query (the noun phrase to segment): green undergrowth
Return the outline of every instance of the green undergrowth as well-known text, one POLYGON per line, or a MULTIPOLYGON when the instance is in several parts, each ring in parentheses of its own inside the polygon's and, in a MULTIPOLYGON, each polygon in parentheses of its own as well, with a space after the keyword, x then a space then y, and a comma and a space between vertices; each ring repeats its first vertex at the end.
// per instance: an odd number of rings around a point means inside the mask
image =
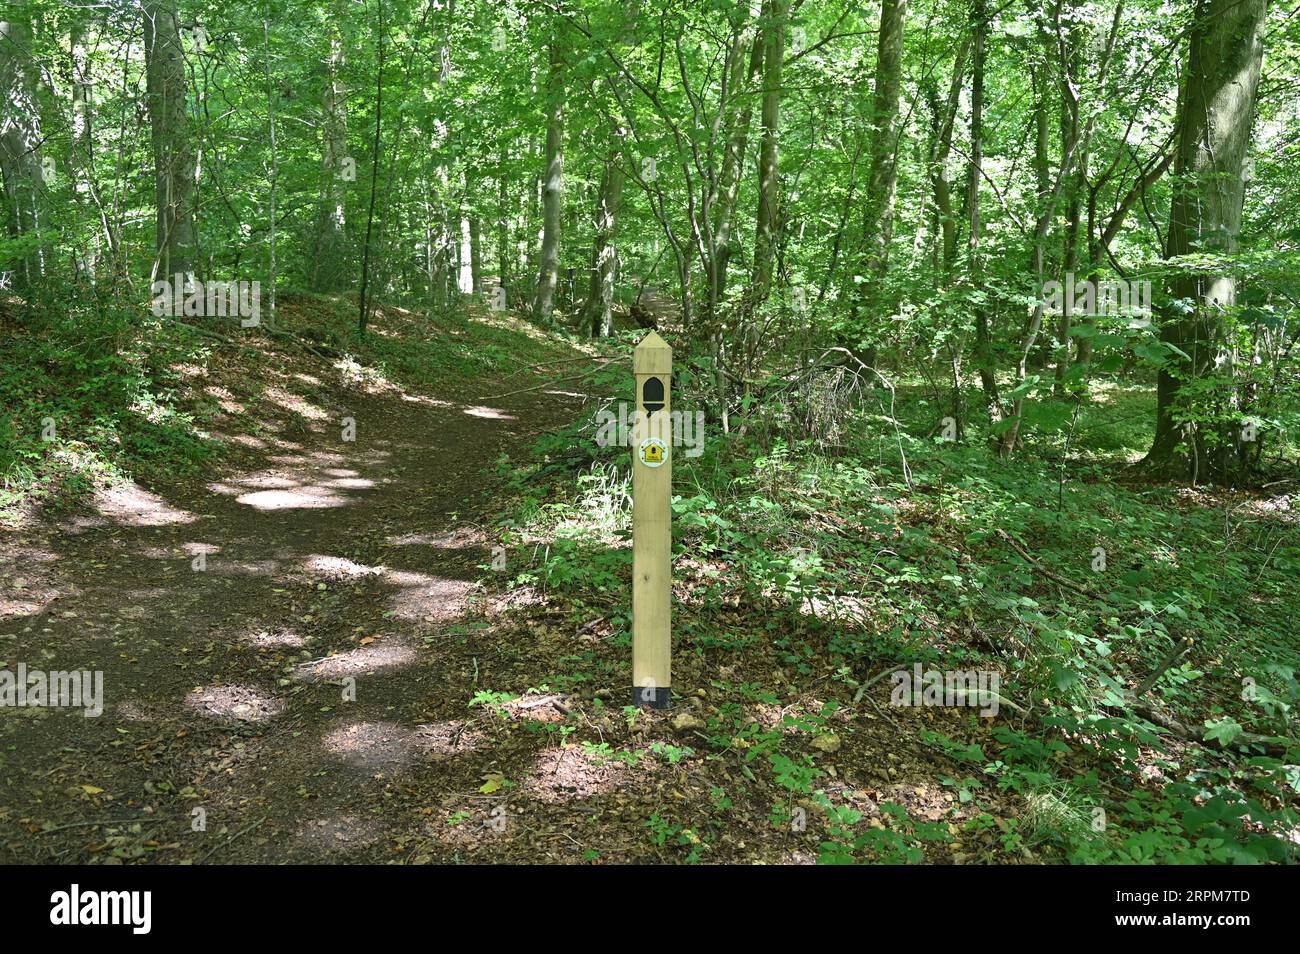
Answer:
MULTIPOLYGON (((927 434, 930 411, 911 405, 888 414, 877 402, 844 418, 835 444, 790 440, 782 421, 752 417, 744 434, 722 435, 712 422, 701 456, 674 455, 674 652, 699 658, 706 672, 776 655, 790 683, 754 685, 785 706, 802 698, 831 671, 832 696, 848 706, 867 677, 893 664, 996 671, 1011 709, 978 727, 975 741, 932 733, 926 744, 970 773, 949 780, 971 800, 996 790, 1024 806, 1015 818, 976 815, 1011 859, 1029 850, 1079 862, 1171 863, 1295 861, 1300 828, 1300 745, 1296 739, 1300 542, 1291 501, 1262 494, 1218 494, 1128 482, 1123 463, 1144 436, 1127 419, 1108 428, 1106 405, 1086 407, 1067 450, 1000 462, 976 433, 960 444, 927 434), (1202 744, 1178 739, 1138 714, 1132 692, 1187 639, 1191 648, 1163 672, 1144 699, 1209 738, 1202 744)), ((614 606, 615 648, 623 652, 630 628, 631 494, 627 449, 596 446, 597 423, 589 417, 568 432, 541 440, 533 457, 501 461, 518 503, 502 530, 516 559, 509 580, 541 591, 551 606, 614 606)), ((918 861, 930 831, 907 821, 867 829, 856 809, 830 802, 821 806, 837 835, 823 846, 822 860, 918 861)), ((769 773, 800 798, 825 800, 824 778, 777 770, 776 756, 813 771, 775 738, 767 755, 769 773)), ((1138 395, 1115 394, 1107 404, 1137 404, 1138 395)))
MULTIPOLYGON (((590 365, 568 340, 539 330, 516 317, 465 300, 433 316, 392 306, 380 307, 366 335, 357 333, 356 302, 348 298, 282 291, 275 326, 319 352, 313 357, 298 346, 268 336, 263 328, 242 329, 234 322, 194 325, 152 315, 147 308, 63 299, 30 308, 13 301, 0 318, 0 520, 13 519, 28 502, 60 510, 85 499, 98 482, 200 473, 223 454, 223 445, 210 428, 220 411, 205 387, 222 384, 254 395, 235 426, 253 428, 266 417, 257 404, 263 366, 282 370, 287 360, 318 364, 321 356, 350 378, 380 381, 449 400, 473 403, 499 393, 526 388, 567 367, 583 373, 590 365), (232 365, 250 369, 230 380, 232 365)), ((270 323, 264 294, 262 320, 270 323)))
POLYGON ((474 299, 464 298, 432 312, 417 306, 378 305, 365 334, 358 332, 358 306, 353 296, 339 297, 299 292, 286 294, 279 327, 343 353, 373 373, 417 392, 485 397, 500 381, 521 388, 543 379, 555 362, 574 359, 573 341, 539 329, 509 312, 496 312, 474 299))
POLYGON ((0 518, 26 500, 57 505, 82 498, 99 481, 124 476, 197 471, 217 449, 193 410, 187 407, 183 368, 206 363, 215 342, 167 320, 129 308, 99 308, 72 303, 4 317, 0 345, 0 518))

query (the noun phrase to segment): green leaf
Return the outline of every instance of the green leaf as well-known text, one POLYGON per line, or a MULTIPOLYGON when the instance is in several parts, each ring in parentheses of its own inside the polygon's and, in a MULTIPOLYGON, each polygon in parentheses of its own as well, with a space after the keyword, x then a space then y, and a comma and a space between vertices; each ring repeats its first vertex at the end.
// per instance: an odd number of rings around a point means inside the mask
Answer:
POLYGON ((1223 745, 1229 745, 1243 733, 1243 727, 1233 719, 1227 716, 1215 722, 1205 721, 1206 730, 1205 737, 1209 740, 1214 740, 1223 745))

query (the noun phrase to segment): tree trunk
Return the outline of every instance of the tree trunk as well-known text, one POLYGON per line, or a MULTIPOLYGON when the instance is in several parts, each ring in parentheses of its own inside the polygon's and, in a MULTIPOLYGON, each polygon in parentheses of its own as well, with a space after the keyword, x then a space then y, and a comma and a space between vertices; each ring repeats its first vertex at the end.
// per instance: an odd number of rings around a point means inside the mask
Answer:
POLYGON ((963 42, 956 55, 947 100, 942 107, 938 100, 938 92, 931 84, 927 89, 935 124, 935 138, 929 161, 930 176, 938 225, 936 232, 939 237, 937 249, 939 269, 935 279, 944 287, 956 264, 957 250, 956 217, 952 206, 950 177, 948 164, 961 89, 964 81, 966 60, 969 50, 969 42, 963 42))
POLYGON ((761 115, 761 140, 759 160, 759 192, 751 301, 755 306, 766 298, 771 288, 779 230, 780 202, 779 158, 780 108, 787 0, 764 0, 762 14, 765 43, 763 62, 763 93, 761 115))
POLYGON ((37 235, 37 246, 22 258, 15 276, 15 287, 30 289, 44 272, 45 251, 39 241, 45 218, 45 203, 41 149, 42 133, 35 95, 36 81, 31 56, 33 33, 25 0, 9 4, 13 18, 0 24, 0 88, 4 94, 3 130, 0 134, 0 165, 6 198, 10 208, 9 231, 12 236, 37 235))
POLYGON ((504 143, 500 150, 497 183, 498 187, 497 206, 497 246, 496 255, 499 287, 508 295, 511 281, 512 263, 513 256, 510 245, 510 220, 511 210, 509 205, 507 165, 508 148, 504 143))
MULTIPOLYGON (((860 288, 864 328, 875 329, 876 310, 884 303, 880 285, 888 273, 889 249, 893 226, 899 140, 899 97, 907 0, 882 0, 874 93, 871 118, 874 129, 872 155, 864 213, 865 280, 860 288)), ((869 366, 874 366, 875 340, 861 359, 869 366)))
POLYGON ((732 232, 737 204, 744 171, 744 158, 748 142, 753 110, 750 95, 762 72, 765 42, 764 33, 757 31, 752 40, 747 70, 742 71, 745 58, 737 56, 732 76, 731 96, 740 100, 741 105, 734 118, 720 176, 718 208, 713 228, 713 239, 716 251, 708 266, 711 292, 709 306, 710 318, 725 294, 728 266, 732 252, 732 232))
POLYGON ((276 136, 275 91, 272 72, 269 31, 269 21, 264 18, 263 23, 268 121, 269 153, 268 238, 268 309, 267 328, 274 329, 276 325, 277 247, 277 227, 278 179, 279 173, 277 140, 276 136))
POLYGON ((383 0, 377 4, 378 28, 376 32, 376 92, 371 179, 365 236, 362 257, 361 279, 359 293, 359 331, 363 336, 367 329, 370 313, 370 274, 371 242, 373 231, 381 150, 383 94, 383 74, 385 58, 385 29, 383 0))
MULTIPOLYGON (((1074 161, 1080 151, 1087 151, 1093 128, 1093 118, 1089 119, 1084 129, 1080 130, 1079 116, 1081 108, 1076 88, 1075 71, 1063 37, 1062 9, 1057 5, 1054 22, 1060 50, 1060 71, 1065 94, 1062 152, 1058 174, 1054 183, 1049 178, 1046 60, 1035 68, 1035 168, 1037 192, 1037 212, 1030 263, 1035 279, 1036 302, 1022 341, 1015 373, 1015 395, 1008 427, 1000 440, 1000 453, 1005 456, 1014 451, 1018 440, 1026 396, 1024 391, 1029 361, 1042 326, 1045 308, 1041 292, 1044 287, 1047 237, 1066 182, 1074 176, 1074 161)), ((1116 34, 1123 12, 1123 0, 1115 8, 1112 26, 1099 67, 1099 84, 1104 88, 1116 34)))
POLYGON ((343 0, 335 0, 335 27, 331 34, 322 109, 322 152, 318 211, 310 281, 312 289, 319 292, 337 291, 346 285, 346 274, 343 268, 345 253, 345 175, 355 179, 355 164, 349 160, 347 145, 347 103, 341 77, 345 58, 341 36, 337 28, 346 8, 343 0))
POLYGON ((593 253, 589 289, 584 309, 583 324, 589 327, 592 337, 603 337, 612 334, 612 308, 615 274, 617 261, 616 232, 625 178, 621 142, 605 161, 594 217, 593 253))
POLYGON ((563 197, 563 169, 564 93, 563 56, 558 32, 562 26, 557 22, 550 46, 550 68, 548 80, 548 112, 542 204, 543 208, 543 224, 538 281, 533 310, 533 320, 549 323, 554 306, 559 267, 563 197))
POLYGON ((192 277, 195 263, 196 247, 193 201, 195 169, 186 110, 186 84, 185 67, 175 0, 144 0, 143 7, 148 110, 150 120, 155 173, 156 228, 156 255, 152 278, 162 276, 168 280, 177 273, 192 277))
POLYGON ((476 210, 469 217, 470 257, 471 289, 474 294, 482 293, 483 289, 482 256, 482 237, 481 218, 476 210))
POLYGON ((115 218, 110 220, 95 174, 94 161, 94 137, 96 122, 94 106, 94 90, 84 26, 75 22, 70 29, 69 42, 73 115, 72 140, 70 152, 76 183, 75 189, 79 208, 93 211, 100 228, 92 235, 89 246, 74 253, 78 275, 92 282, 99 280, 105 271, 114 287, 127 285, 126 265, 120 252, 119 226, 115 218), (105 248, 110 267, 106 270, 101 267, 105 248))
MULTIPOLYGON (((1244 197, 1243 164, 1248 147, 1263 56, 1263 34, 1269 0, 1201 0, 1190 33, 1190 48, 1179 119, 1179 140, 1166 257, 1208 252, 1229 255, 1236 251, 1244 197)), ((1215 461, 1206 460, 1207 440, 1192 418, 1182 387, 1211 371, 1222 344, 1222 314, 1236 305, 1236 283, 1231 273, 1184 272, 1173 278, 1171 300, 1192 305, 1186 313, 1172 307, 1162 316, 1161 339, 1187 356, 1174 355, 1159 373, 1155 437, 1144 463, 1153 473, 1183 473, 1195 481, 1202 476, 1232 480, 1231 463, 1222 453, 1215 461)), ((1217 446, 1240 450, 1236 435, 1226 434, 1217 446)))
MULTIPOLYGON (((972 285, 977 292, 982 292, 984 286, 981 247, 982 230, 979 197, 982 168, 984 77, 986 40, 988 21, 986 0, 974 0, 973 19, 970 149, 967 190, 969 268, 972 285)), ((975 306, 975 362, 982 386, 989 403, 991 421, 995 424, 1002 419, 1002 407, 994 371, 987 303, 977 300, 975 306)))

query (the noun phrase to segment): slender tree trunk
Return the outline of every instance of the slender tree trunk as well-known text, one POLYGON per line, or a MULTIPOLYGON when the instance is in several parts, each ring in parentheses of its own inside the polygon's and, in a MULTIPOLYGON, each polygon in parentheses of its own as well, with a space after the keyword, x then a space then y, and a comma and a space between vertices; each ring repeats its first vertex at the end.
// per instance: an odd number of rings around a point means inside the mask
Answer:
MULTIPOLYGON (((102 226, 107 224, 103 214, 102 203, 94 173, 94 128, 93 87, 82 25, 78 23, 71 27, 69 39, 71 78, 72 122, 72 137, 70 155, 76 180, 77 206, 89 214, 91 205, 102 226)), ((74 252, 77 275, 93 283, 98 272, 102 248, 101 240, 108 238, 110 245, 113 239, 97 231, 91 238, 89 247, 74 252)))
MULTIPOLYGON (((889 250, 893 227, 899 141, 899 97, 907 0, 882 0, 875 83, 871 117, 874 130, 871 163, 865 199, 864 217, 865 279, 860 288, 864 322, 874 333, 876 312, 885 303, 880 287, 888 272, 889 250)), ((861 359, 869 366, 875 366, 875 341, 861 359)))
POLYGON ((482 234, 481 219, 477 211, 473 211, 469 217, 470 261, 471 289, 474 294, 482 293, 483 289, 482 254, 482 234))
POLYGON ((744 57, 737 56, 732 76, 732 96, 742 104, 735 114, 719 180, 719 197, 713 235, 716 252, 708 265, 711 290, 710 317, 725 294, 728 265, 733 251, 732 236, 736 209, 743 177, 745 156, 753 113, 751 94, 762 73, 765 38, 761 30, 755 32, 751 45, 747 68, 742 72, 744 57))
MULTIPOLYGON (((1035 227, 1031 245, 1029 266, 1034 278, 1035 304, 1023 336, 1014 378, 1016 395, 1013 401, 1008 426, 999 439, 999 453, 1008 457, 1017 447, 1025 398, 1020 388, 1026 381, 1030 358, 1042 327, 1045 311, 1041 293, 1045 283, 1047 239, 1065 181, 1072 176, 1073 161, 1079 144, 1078 114, 1079 106, 1066 53, 1061 63, 1063 82, 1068 94, 1064 109, 1070 118, 1065 125, 1067 137, 1062 144, 1061 166, 1055 184, 1051 180, 1049 151, 1050 129, 1048 110, 1048 60, 1045 54, 1049 48, 1044 41, 1042 51, 1031 51, 1031 75, 1034 97, 1032 115, 1034 127, 1034 154, 1032 163, 1035 176, 1035 227)), ((1039 29, 1038 36, 1046 35, 1039 29)))
POLYGON ((499 286, 509 295, 512 259, 510 243, 510 222, 511 210, 509 204, 508 180, 507 171, 508 147, 503 144, 500 150, 498 175, 497 180, 498 189, 497 204, 497 265, 499 286))
POLYGON ((148 112, 150 120, 155 173, 156 241, 157 254, 152 277, 164 276, 168 280, 176 274, 192 276, 195 265, 196 241, 193 201, 195 170, 186 105, 186 73, 175 0, 144 0, 143 6, 148 112))
POLYGON ((277 249, 278 159, 275 104, 276 93, 272 78, 269 26, 269 21, 264 19, 265 68, 268 118, 269 154, 268 241, 269 245, 268 294, 268 327, 274 328, 276 320, 277 249))
POLYGON ((543 232, 541 244, 538 282, 533 309, 534 321, 549 322, 553 312, 559 270, 563 193, 564 90, 563 55, 559 33, 561 26, 557 21, 550 45, 550 66, 548 80, 548 115, 543 192, 543 232))
POLYGON ((589 289, 584 310, 584 322, 593 337, 603 337, 612 333, 612 308, 617 256, 616 236, 625 178, 623 164, 622 145, 615 130, 616 145, 605 161, 594 217, 593 253, 589 289))
MULTIPOLYGON (((1081 196, 1087 184, 1088 156, 1080 155, 1078 166, 1066 191, 1065 223, 1063 228, 1062 275, 1058 277, 1064 282, 1067 275, 1075 274, 1078 282, 1080 269, 1079 242, 1083 214, 1081 196)), ((1062 152, 1079 139, 1079 111, 1069 77, 1063 69, 1059 81, 1060 120, 1059 130, 1062 152)), ((1070 363, 1070 333, 1072 322, 1070 303, 1066 303, 1057 319, 1055 332, 1056 342, 1056 362, 1054 391, 1058 396, 1063 392, 1065 372, 1070 363)), ((1082 57, 1077 27, 1063 31, 1060 39, 1066 48, 1063 52, 1063 65, 1068 64, 1071 74, 1079 75, 1082 57)), ((1085 362, 1090 360, 1091 338, 1079 338, 1079 359, 1085 362)), ((1083 271, 1090 281, 1091 255, 1083 264, 1083 271)))
POLYGON ((445 198, 443 208, 442 227, 443 241, 441 251, 441 267, 440 271, 442 300, 447 303, 455 302, 460 289, 459 274, 457 267, 460 243, 464 229, 456 208, 452 201, 451 192, 446 167, 440 170, 445 198))
POLYGON ((376 88, 375 121, 372 152, 372 170, 359 295, 359 331, 364 335, 367 329, 370 311, 369 293, 371 244, 374 222, 380 159, 383 97, 383 73, 385 53, 384 34, 384 15, 383 0, 379 0, 378 7, 379 24, 376 33, 376 88))
MULTIPOLYGON (((934 135, 928 162, 934 209, 934 285, 936 289, 948 288, 957 264, 957 218, 953 208, 950 175, 948 164, 970 47, 970 40, 966 39, 955 54, 946 102, 940 103, 937 85, 929 79, 924 86, 930 105, 934 135)), ((964 358, 964 349, 960 340, 947 341, 951 387, 950 394, 950 412, 956 424, 958 439, 963 435, 966 417, 965 396, 961 380, 961 364, 964 358)))
POLYGON ((0 89, 5 97, 0 128, 0 169, 10 212, 8 227, 11 236, 37 236, 36 247, 21 259, 15 278, 16 287, 29 290, 43 274, 47 252, 40 238, 45 222, 45 190, 43 182, 42 132, 36 94, 36 77, 32 59, 33 29, 26 0, 9 3, 11 19, 0 23, 0 89))
POLYGON ((355 181, 355 164, 347 154, 347 101, 342 79, 345 57, 339 25, 348 5, 344 0, 336 0, 330 39, 330 53, 326 61, 326 76, 322 107, 322 142, 321 175, 315 239, 311 267, 311 287, 318 292, 338 291, 346 282, 346 274, 343 267, 345 255, 345 191, 348 177, 355 181))
MULTIPOLYGON (((1065 275, 1073 274, 1077 276, 1080 270, 1079 247, 1082 207, 1080 194, 1086 185, 1088 173, 1085 156, 1081 160, 1066 204, 1062 261, 1062 270, 1065 275)), ((1067 306, 1057 318, 1056 335, 1056 362, 1054 392, 1059 396, 1063 392, 1065 372, 1070 364, 1070 333, 1073 326, 1071 311, 1067 306)), ((1076 354, 1079 363, 1088 364, 1091 359, 1091 338, 1080 338, 1076 354)))
POLYGON ((956 264, 957 256, 957 225, 951 197, 951 184, 948 163, 961 90, 964 83, 966 62, 970 45, 968 40, 962 44, 956 55, 946 104, 941 107, 937 99, 937 90, 932 92, 931 107, 937 129, 929 163, 931 183, 938 225, 937 229, 939 262, 942 275, 937 275, 941 285, 945 286, 956 264))
MULTIPOLYGON (((971 283, 977 292, 983 292, 983 258, 981 249, 982 233, 979 196, 982 176, 983 120, 985 55, 988 20, 986 0, 974 0, 972 15, 973 20, 971 106, 970 137, 971 141, 966 200, 969 219, 968 254, 971 283)), ((982 387, 989 402, 991 421, 996 424, 1002 419, 1001 400, 995 378, 987 305, 977 300, 975 306, 975 363, 982 387)))
POLYGON ((763 0, 761 28, 765 37, 763 64, 763 93, 761 115, 761 138, 758 173, 759 191, 751 300, 753 307, 764 300, 770 291, 774 271, 780 223, 780 188, 779 165, 780 109, 785 31, 788 0, 763 0))

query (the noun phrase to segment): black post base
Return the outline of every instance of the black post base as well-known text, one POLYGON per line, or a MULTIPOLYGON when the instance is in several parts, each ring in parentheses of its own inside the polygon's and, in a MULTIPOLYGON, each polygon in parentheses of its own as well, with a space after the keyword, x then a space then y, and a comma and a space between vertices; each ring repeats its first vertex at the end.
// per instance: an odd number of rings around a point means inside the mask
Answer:
POLYGON ((647 707, 657 709, 671 709, 671 687, 633 687, 631 691, 632 705, 639 707, 647 707))

